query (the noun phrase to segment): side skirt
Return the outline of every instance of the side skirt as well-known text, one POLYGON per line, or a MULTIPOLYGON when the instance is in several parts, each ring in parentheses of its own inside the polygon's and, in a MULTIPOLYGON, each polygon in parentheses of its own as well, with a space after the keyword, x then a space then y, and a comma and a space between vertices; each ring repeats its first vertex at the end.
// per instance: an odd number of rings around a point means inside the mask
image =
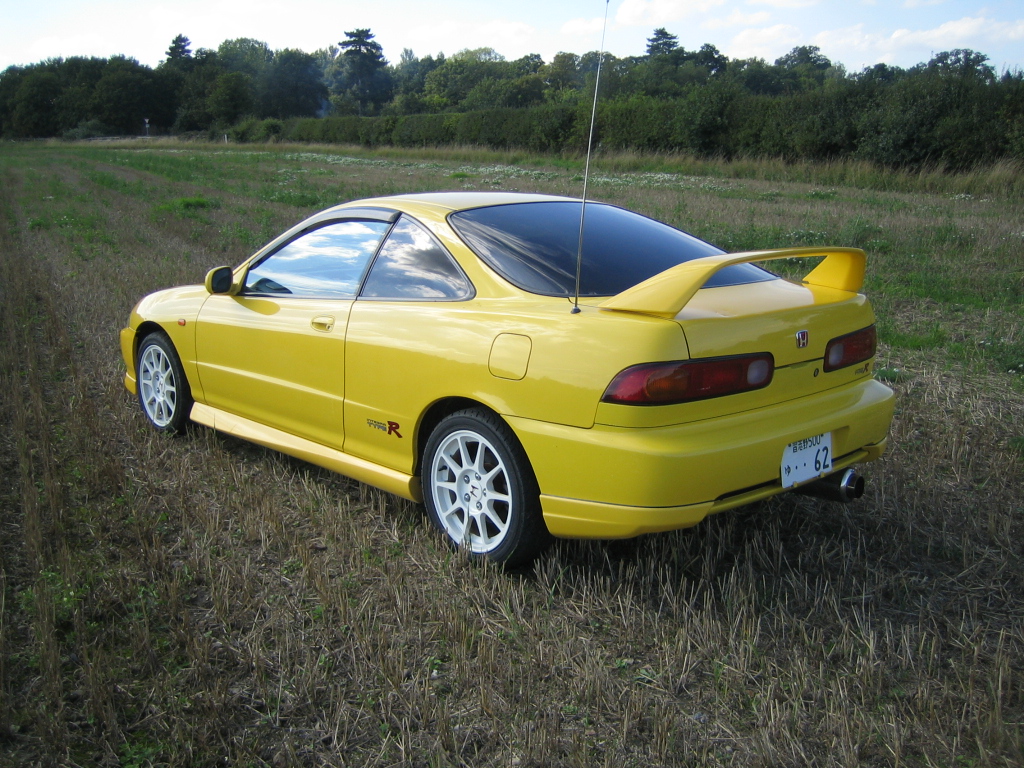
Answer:
POLYGON ((313 442, 203 404, 195 403, 190 414, 191 420, 214 429, 281 452, 357 480, 418 503, 423 502, 419 478, 399 472, 321 445, 313 442))

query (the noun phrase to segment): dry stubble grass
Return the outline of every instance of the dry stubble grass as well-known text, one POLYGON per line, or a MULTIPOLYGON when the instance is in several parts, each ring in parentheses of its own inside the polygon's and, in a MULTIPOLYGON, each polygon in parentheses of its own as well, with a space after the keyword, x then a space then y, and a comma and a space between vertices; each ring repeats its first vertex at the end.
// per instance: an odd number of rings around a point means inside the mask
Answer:
POLYGON ((151 434, 121 385, 116 336, 133 301, 157 287, 195 281, 211 266, 240 261, 255 244, 336 197, 466 186, 572 193, 573 176, 555 169, 473 164, 465 160, 342 159, 322 154, 19 148, 0 155, 0 278, 2 410, 3 532, 0 542, 0 761, 29 765, 1016 765, 1024 759, 1021 449, 1024 389, 1003 363, 1020 342, 1019 201, 836 189, 768 181, 612 173, 595 183, 596 194, 747 248, 834 240, 873 248, 872 283, 890 338, 883 361, 901 395, 891 454, 869 469, 869 494, 848 508, 793 496, 723 515, 689 531, 622 542, 562 542, 525 573, 475 567, 447 551, 414 506, 332 474, 203 429, 175 441, 151 434))

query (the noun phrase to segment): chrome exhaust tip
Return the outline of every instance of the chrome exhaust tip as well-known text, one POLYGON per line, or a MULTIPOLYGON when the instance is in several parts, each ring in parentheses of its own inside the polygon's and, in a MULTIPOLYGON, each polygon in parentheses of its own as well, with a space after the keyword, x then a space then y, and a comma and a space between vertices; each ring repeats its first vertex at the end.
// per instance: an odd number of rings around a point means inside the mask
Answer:
POLYGON ((796 492, 825 500, 848 503, 863 496, 865 486, 864 478, 851 468, 832 474, 796 489, 796 492))

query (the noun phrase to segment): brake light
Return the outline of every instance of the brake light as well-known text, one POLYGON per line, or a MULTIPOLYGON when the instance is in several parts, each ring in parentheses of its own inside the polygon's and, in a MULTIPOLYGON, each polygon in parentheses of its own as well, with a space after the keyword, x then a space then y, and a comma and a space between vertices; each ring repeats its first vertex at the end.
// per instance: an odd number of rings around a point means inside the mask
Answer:
POLYGON ((603 402, 632 405, 664 405, 711 398, 764 388, 770 384, 774 370, 774 358, 768 352, 752 355, 684 361, 641 364, 625 369, 614 378, 602 397, 603 402))
POLYGON ((877 344, 877 333, 874 325, 858 331, 838 337, 829 341, 826 347, 823 365, 823 371, 828 372, 847 367, 874 357, 877 344))

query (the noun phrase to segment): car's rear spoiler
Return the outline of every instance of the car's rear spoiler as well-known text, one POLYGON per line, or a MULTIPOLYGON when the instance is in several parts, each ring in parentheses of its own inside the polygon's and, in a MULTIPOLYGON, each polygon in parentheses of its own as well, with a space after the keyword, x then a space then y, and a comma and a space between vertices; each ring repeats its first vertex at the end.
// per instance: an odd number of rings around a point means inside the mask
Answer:
POLYGON ((717 255, 688 261, 666 270, 604 301, 598 306, 604 309, 634 312, 670 318, 678 314, 712 275, 725 267, 737 264, 792 258, 825 257, 823 261, 803 278, 803 283, 851 292, 859 292, 864 280, 866 256, 863 250, 854 248, 824 248, 802 247, 717 255))

